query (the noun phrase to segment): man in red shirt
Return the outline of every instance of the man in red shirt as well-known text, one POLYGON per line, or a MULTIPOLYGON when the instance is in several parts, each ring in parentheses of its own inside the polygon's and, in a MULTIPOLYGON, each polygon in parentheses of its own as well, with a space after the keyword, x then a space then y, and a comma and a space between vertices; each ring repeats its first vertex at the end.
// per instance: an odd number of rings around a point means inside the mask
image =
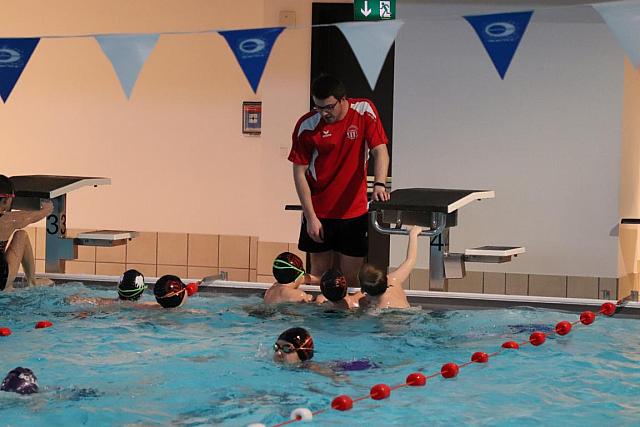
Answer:
POLYGON ((296 189, 304 213, 298 248, 311 254, 311 275, 320 276, 331 267, 338 266, 343 272, 350 286, 358 286, 357 275, 368 249, 367 164, 369 152, 373 155, 375 182, 371 199, 384 202, 390 198, 385 186, 389 163, 389 157, 386 145, 388 141, 375 106, 367 99, 347 98, 345 86, 335 77, 324 75, 314 81, 311 87, 314 109, 298 120, 292 135, 293 141, 289 159, 293 164, 293 172, 296 189))

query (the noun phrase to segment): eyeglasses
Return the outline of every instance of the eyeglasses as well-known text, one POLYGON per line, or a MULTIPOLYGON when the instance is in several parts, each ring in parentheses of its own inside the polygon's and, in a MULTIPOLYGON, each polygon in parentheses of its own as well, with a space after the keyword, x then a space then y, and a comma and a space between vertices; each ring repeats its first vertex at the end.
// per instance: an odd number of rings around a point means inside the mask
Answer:
POLYGON ((335 103, 322 106, 314 105, 312 109, 318 112, 329 112, 333 111, 333 110, 340 101, 341 100, 337 100, 335 103))
POLYGON ((285 354, 290 354, 298 350, 315 350, 312 348, 305 348, 303 347, 297 348, 292 344, 288 343, 281 345, 277 343, 275 343, 273 347, 275 352, 280 351, 285 354))

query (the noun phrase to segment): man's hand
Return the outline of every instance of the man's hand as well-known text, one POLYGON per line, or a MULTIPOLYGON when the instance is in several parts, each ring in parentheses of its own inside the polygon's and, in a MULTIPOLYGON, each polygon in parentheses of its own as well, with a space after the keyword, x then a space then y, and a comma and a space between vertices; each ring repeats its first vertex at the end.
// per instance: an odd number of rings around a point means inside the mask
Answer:
POLYGON ((41 210, 47 214, 48 215, 50 215, 52 213, 53 209, 53 204, 51 200, 49 199, 42 199, 41 202, 41 210))
POLYGON ((307 219, 306 224, 307 233, 315 242, 322 243, 324 242, 324 234, 322 224, 317 217, 313 219, 307 219))
POLYGON ((420 226, 416 226, 418 225, 411 227, 409 231, 410 236, 418 236, 423 230, 424 229, 420 226))
POLYGON ((385 188, 380 185, 377 185, 373 187, 372 198, 372 200, 377 201, 387 201, 390 199, 390 195, 386 190, 386 188, 385 188))

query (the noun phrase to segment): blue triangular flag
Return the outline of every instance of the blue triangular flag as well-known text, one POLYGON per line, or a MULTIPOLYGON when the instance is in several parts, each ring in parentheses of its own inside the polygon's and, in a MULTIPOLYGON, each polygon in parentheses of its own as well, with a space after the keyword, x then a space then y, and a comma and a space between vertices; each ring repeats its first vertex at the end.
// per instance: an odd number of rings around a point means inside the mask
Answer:
POLYGON ((159 37, 159 34, 141 34, 137 35, 106 35, 94 36, 102 49, 111 62, 128 99, 140 72, 149 55, 155 46, 159 37))
POLYGON ((471 16, 464 17, 472 26, 476 32, 490 57, 502 80, 503 79, 531 18, 533 11, 517 12, 494 14, 471 16))
POLYGON ((273 28, 251 29, 243 30, 219 31, 219 34, 224 37, 234 54, 253 90, 255 94, 272 48, 277 38, 284 29, 284 27, 275 27, 273 28))
POLYGON ((397 33, 403 24, 403 20, 391 20, 380 22, 350 22, 335 24, 344 35, 351 47, 372 90, 374 90, 381 70, 390 48, 395 40, 397 33))
POLYGON ((640 66, 640 2, 636 1, 621 1, 608 3, 592 4, 592 6, 601 16, 636 69, 640 66))
POLYGON ((0 95, 5 103, 22 73, 38 43, 41 38, 2 38, 0 41, 0 95))

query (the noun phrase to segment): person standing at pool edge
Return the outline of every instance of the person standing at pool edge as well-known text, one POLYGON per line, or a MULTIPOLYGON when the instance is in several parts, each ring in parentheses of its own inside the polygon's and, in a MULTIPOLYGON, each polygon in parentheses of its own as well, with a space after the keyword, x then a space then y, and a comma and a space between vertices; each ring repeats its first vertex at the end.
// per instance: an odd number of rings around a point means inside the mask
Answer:
POLYGON ((25 273, 26 282, 29 286, 38 285, 50 285, 54 282, 45 278, 35 278, 35 263, 33 251, 28 234, 23 228, 44 218, 51 214, 54 206, 50 200, 42 201, 39 211, 12 211, 12 204, 15 197, 15 190, 10 178, 0 174, 0 291, 13 289, 13 283, 21 264, 25 273))
POLYGON ((375 107, 368 99, 347 98, 343 83, 328 74, 315 79, 311 87, 314 109, 299 119, 292 134, 292 147, 288 158, 293 164, 293 178, 303 212, 298 248, 311 254, 311 275, 320 276, 337 261, 350 286, 357 286, 357 275, 368 247, 367 169, 368 150, 374 158, 374 170, 375 180, 372 197, 376 201, 388 201, 390 196, 385 187, 389 163, 387 147, 388 140, 375 107))

